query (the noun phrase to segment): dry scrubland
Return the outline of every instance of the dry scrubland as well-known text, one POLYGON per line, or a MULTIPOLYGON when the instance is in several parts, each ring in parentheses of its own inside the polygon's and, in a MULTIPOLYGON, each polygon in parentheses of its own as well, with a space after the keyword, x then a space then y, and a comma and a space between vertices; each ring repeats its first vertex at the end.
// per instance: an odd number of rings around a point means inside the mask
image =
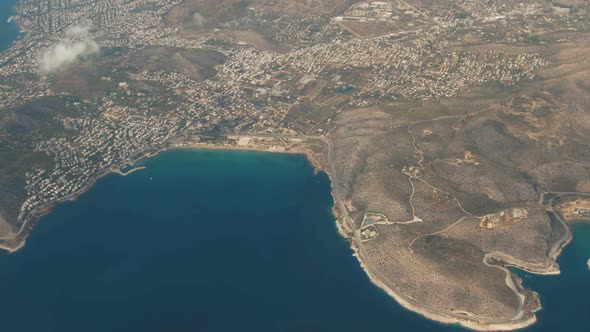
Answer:
POLYGON ((263 12, 274 13, 280 14, 291 17, 302 17, 310 15, 317 15, 337 13, 346 9, 353 3, 362 1, 356 0, 300 0, 296 1, 288 0, 188 0, 175 7, 167 14, 166 18, 172 25, 192 25, 193 13, 198 12, 205 18, 205 25, 214 26, 215 24, 233 19, 237 17, 245 16, 246 12, 251 9, 263 12))
MULTIPOLYGON (((553 64, 540 72, 541 79, 513 90, 505 89, 494 95, 489 94, 485 88, 475 89, 461 97, 423 105, 399 102, 388 106, 348 110, 339 115, 337 128, 334 133, 336 167, 345 200, 349 198, 358 211, 377 211, 385 214, 395 225, 376 225, 380 236, 364 244, 369 258, 390 282, 402 289, 405 295, 437 308, 469 312, 480 317, 499 320, 514 316, 518 303, 516 295, 506 285, 504 271, 484 263, 484 254, 499 252, 510 256, 516 262, 536 271, 553 271, 557 266, 550 254, 556 240, 560 241, 564 232, 562 224, 551 221, 539 200, 543 192, 564 192, 589 191, 585 180, 590 177, 590 116, 583 108, 590 103, 590 87, 587 36, 582 36, 578 41, 565 46, 544 48, 553 64), (510 207, 522 207, 528 211, 528 217, 518 223, 503 225, 491 230, 479 228, 480 216, 510 207), (405 166, 415 166, 421 171, 412 178, 402 171, 405 166), (465 151, 471 152, 476 162, 465 162, 465 151), (424 221, 407 223, 414 218, 412 212, 424 221)), ((528 308, 536 308, 537 298, 531 292, 525 292, 528 308)))

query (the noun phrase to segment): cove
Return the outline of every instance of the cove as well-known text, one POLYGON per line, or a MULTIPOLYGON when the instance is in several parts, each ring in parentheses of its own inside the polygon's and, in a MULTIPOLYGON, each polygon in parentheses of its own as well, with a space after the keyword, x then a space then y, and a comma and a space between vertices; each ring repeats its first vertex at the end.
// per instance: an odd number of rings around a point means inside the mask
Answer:
POLYGON ((584 223, 572 225, 573 240, 564 250, 557 260, 560 266, 561 274, 553 276, 532 275, 521 271, 515 271, 523 280, 523 286, 539 293, 543 309, 537 313, 538 320, 536 324, 525 331, 587 331, 590 325, 590 271, 587 262, 590 257, 590 224, 584 223))

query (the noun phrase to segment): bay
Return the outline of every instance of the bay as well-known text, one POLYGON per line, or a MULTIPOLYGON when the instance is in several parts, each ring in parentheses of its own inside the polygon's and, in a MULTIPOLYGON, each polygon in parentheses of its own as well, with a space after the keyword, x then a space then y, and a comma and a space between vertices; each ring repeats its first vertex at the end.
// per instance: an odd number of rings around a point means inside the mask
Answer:
POLYGON ((455 330, 424 319, 404 309, 370 282, 349 249, 349 245, 337 232, 331 212, 332 202, 329 179, 324 173, 315 174, 304 156, 230 151, 182 150, 165 152, 140 164, 147 168, 124 177, 114 174, 101 179, 87 192, 74 201, 62 204, 42 219, 29 238, 25 247, 15 254, 0 254, 0 320, 7 331, 356 331, 400 330, 410 328, 415 331, 455 330))

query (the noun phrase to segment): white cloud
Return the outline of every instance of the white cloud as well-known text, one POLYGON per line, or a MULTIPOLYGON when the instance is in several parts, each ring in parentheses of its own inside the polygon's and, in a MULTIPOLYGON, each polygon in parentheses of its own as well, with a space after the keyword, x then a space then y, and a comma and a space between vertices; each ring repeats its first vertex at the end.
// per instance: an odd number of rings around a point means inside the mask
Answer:
POLYGON ((41 55, 39 59, 40 68, 42 72, 47 73, 55 72, 80 59, 84 59, 93 55, 97 55, 100 51, 100 46, 93 40, 90 25, 80 25, 69 28, 64 38, 44 51, 41 55))
POLYGON ((199 28, 203 28, 204 26, 206 21, 203 15, 202 15, 198 12, 196 12, 193 14, 192 23, 199 28))

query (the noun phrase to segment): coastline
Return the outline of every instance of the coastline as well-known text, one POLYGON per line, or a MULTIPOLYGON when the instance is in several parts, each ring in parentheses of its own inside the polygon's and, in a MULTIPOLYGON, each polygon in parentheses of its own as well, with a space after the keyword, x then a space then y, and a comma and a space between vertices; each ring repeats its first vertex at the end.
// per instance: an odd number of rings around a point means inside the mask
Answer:
POLYGON ((313 157, 311 151, 294 149, 292 150, 279 151, 257 146, 240 146, 211 144, 195 143, 196 144, 170 146, 144 153, 130 162, 128 161, 122 162, 96 175, 86 184, 77 191, 67 196, 63 197, 39 207, 31 212, 31 217, 24 222, 18 232, 11 238, 0 239, 0 250, 6 251, 10 254, 18 251, 23 248, 30 233, 41 217, 51 212, 56 205, 68 201, 73 201, 79 196, 83 194, 87 191, 100 179, 111 174, 117 174, 122 176, 126 176, 134 172, 144 169, 146 167, 138 166, 127 172, 123 172, 119 169, 126 165, 135 165, 141 160, 154 157, 165 151, 178 150, 196 150, 200 149, 207 150, 229 150, 293 154, 304 155, 314 170, 314 174, 324 169, 323 165, 313 157), (11 244, 1 243, 4 241, 11 244))
POLYGON ((454 315, 448 315, 442 312, 433 311, 422 305, 414 303, 419 301, 409 298, 399 290, 399 292, 388 285, 381 279, 372 273, 360 253, 359 247, 353 242, 351 242, 352 255, 357 259, 361 267, 368 277, 371 282, 385 292, 404 308, 428 319, 434 321, 444 324, 458 324, 466 328, 477 331, 510 331, 524 328, 533 325, 537 320, 535 313, 542 308, 536 293, 530 292, 535 295, 536 305, 531 311, 532 315, 522 319, 527 312, 524 308, 525 295, 518 290, 523 288, 514 282, 514 274, 509 270, 503 266, 487 263, 484 256, 484 264, 503 270, 506 274, 506 285, 514 292, 521 302, 522 307, 518 309, 514 317, 508 320, 495 322, 486 322, 479 317, 467 312, 455 312, 454 315), (464 318, 457 317, 456 314, 464 314, 464 318))
MULTIPOLYGON (((373 284, 381 289, 405 309, 417 314, 430 320, 445 324, 458 324, 469 329, 480 331, 510 331, 524 328, 533 325, 537 320, 535 313, 542 308, 539 300, 535 292, 536 302, 536 307, 531 311, 532 315, 523 320, 522 318, 526 312, 523 305, 516 313, 513 319, 502 322, 494 323, 487 323, 478 321, 478 317, 469 313, 464 313, 467 317, 461 318, 430 310, 423 305, 412 303, 417 301, 413 299, 408 299, 401 291, 397 291, 371 272, 363 258, 353 236, 349 244, 352 251, 352 256, 356 258, 361 268, 365 273, 373 284)), ((338 198, 336 195, 336 180, 330 169, 335 172, 333 165, 329 165, 332 167, 325 167, 321 169, 329 176, 331 188, 331 193, 334 203, 332 211, 339 234, 347 240, 351 237, 349 232, 356 234, 355 230, 351 228, 341 217, 347 217, 346 207, 342 204, 340 209, 346 209, 343 211, 339 211, 338 204, 338 198)), ((513 290, 522 303, 524 301, 525 295, 519 292, 517 288, 521 288, 520 283, 518 287, 514 283, 514 274, 504 267, 497 265, 490 265, 501 269, 506 273, 506 285, 513 290)), ((328 163, 330 162, 331 156, 328 156, 328 163)))
MULTIPOLYGON (((484 256, 483 263, 491 267, 499 268, 506 273, 506 284, 515 294, 521 302, 521 306, 513 318, 504 322, 497 322, 489 323, 478 321, 476 316, 465 312, 465 319, 454 316, 446 315, 441 312, 435 312, 424 307, 411 302, 405 295, 395 291, 382 280, 373 274, 367 266, 359 252, 359 248, 351 241, 351 248, 354 257, 358 260, 361 267, 373 284, 380 288, 393 298, 403 307, 428 319, 445 324, 458 324, 469 329, 480 331, 508 331, 520 329, 533 325, 537 320, 535 313, 542 309, 540 301, 536 293, 531 291, 529 292, 534 295, 535 307, 525 311, 525 296, 520 290, 525 289, 519 284, 515 284, 515 275, 506 266, 514 267, 529 273, 540 275, 555 275, 560 274, 559 266, 555 263, 554 267, 544 266, 533 266, 508 255, 497 252, 488 253, 484 256), (504 264, 505 266, 495 263, 488 263, 489 258, 495 259, 504 264), (522 319, 526 312, 532 313, 529 317, 522 319), (476 319, 468 319, 472 317, 476 319)), ((551 250, 550 258, 555 261, 565 247, 572 241, 573 237, 571 230, 567 224, 558 217, 566 231, 564 235, 560 240, 555 242, 551 250)), ((332 177, 331 182, 333 186, 332 177)))
POLYGON ((113 172, 113 173, 118 174, 122 176, 127 176, 135 172, 142 170, 146 168, 145 166, 141 166, 137 167, 134 167, 130 170, 126 172, 124 172, 120 169, 115 169, 113 172))
POLYGON ((13 43, 17 41, 23 34, 25 32, 18 23, 18 16, 16 10, 16 6, 19 0, 9 0, 4 4, 0 4, 0 10, 4 10, 4 12, 0 13, 0 25, 4 25, 3 29, 7 29, 11 33, 10 38, 6 39, 3 37, 1 37, 0 42, 0 53, 1 53, 7 50, 11 47, 13 43))
MULTIPOLYGON (((537 297, 535 308, 525 310, 525 302, 526 296, 520 291, 522 287, 514 283, 514 274, 504 266, 495 263, 491 265, 487 260, 492 257, 508 266, 512 266, 536 274, 558 274, 560 269, 555 270, 532 267, 509 256, 501 253, 489 253, 484 256, 484 264, 502 269, 506 274, 506 283, 521 301, 521 305, 513 318, 505 321, 487 322, 483 319, 467 312, 446 313, 430 309, 388 285, 376 275, 372 273, 364 260, 354 239, 350 234, 355 232, 342 218, 347 216, 347 211, 341 211, 337 204, 338 200, 335 190, 336 182, 329 166, 331 156, 322 156, 328 160, 320 161, 315 152, 304 148, 296 148, 281 150, 262 145, 251 145, 245 146, 226 144, 194 143, 192 144, 179 144, 144 153, 131 162, 127 161, 106 170, 92 178, 90 182, 76 192, 39 208, 32 213, 32 219, 24 223, 15 237, 15 243, 11 246, 7 246, 0 243, 0 249, 6 250, 10 253, 14 253, 23 247, 30 232, 42 216, 48 213, 58 204, 65 201, 72 201, 92 187, 101 178, 112 173, 125 176, 146 167, 136 166, 128 172, 122 172, 120 168, 126 165, 136 165, 139 161, 156 156, 163 152, 173 150, 227 150, 283 153, 304 155, 316 173, 323 170, 329 177, 333 202, 332 212, 338 233, 349 242, 353 255, 358 261, 360 266, 373 284, 380 288, 404 308, 428 319, 445 324, 457 324, 473 330, 482 331, 505 331, 519 329, 532 325, 537 321, 535 312, 542 309, 537 297), (524 317, 529 312, 533 314, 524 317), (465 317, 457 317, 458 314, 465 317)), ((562 241, 556 242, 551 252, 559 254, 563 248, 572 240, 571 232, 564 222, 567 232, 562 241)))
MULTIPOLYGON (((509 255, 499 252, 491 252, 484 255, 484 264, 491 266, 501 266, 496 263, 490 262, 490 260, 495 260, 502 263, 506 266, 513 267, 529 273, 540 275, 559 275, 560 271, 559 267, 556 263, 552 266, 535 266, 528 264, 509 255)), ((568 244, 571 240, 571 237, 569 237, 568 244)))
MULTIPOLYGON (((560 255, 562 251, 573 239, 573 234, 567 223, 557 216, 565 231, 561 239, 555 242, 551 248, 549 256, 554 262, 555 266, 533 266, 503 253, 489 253, 484 256, 483 263, 487 265, 501 269, 506 273, 506 284, 521 301, 521 305, 512 319, 495 322, 486 322, 471 313, 463 312, 466 318, 461 318, 454 315, 447 315, 443 312, 430 310, 426 306, 413 303, 418 301, 407 297, 401 292, 397 291, 371 272, 361 255, 359 247, 355 244, 354 237, 350 244, 353 255, 357 260, 371 282, 385 292, 404 308, 431 320, 445 324, 458 324, 469 329, 480 331, 511 331, 529 327, 537 322, 536 312, 543 309, 537 293, 527 290, 533 296, 534 308, 527 308, 526 297, 521 291, 526 290, 521 284, 521 280, 511 271, 504 266, 497 264, 491 264, 487 262, 488 257, 496 258, 507 266, 511 266, 533 274, 544 275, 555 275, 560 273, 559 267, 556 262, 556 258, 560 255), (531 314, 527 318, 522 319, 527 312, 531 314)), ((333 214, 335 218, 338 232, 346 239, 350 239, 350 233, 347 233, 347 228, 351 233, 356 234, 345 221, 340 218, 343 214, 347 218, 347 211, 339 211, 335 189, 336 181, 328 168, 324 169, 330 179, 331 193, 334 200, 333 214)), ((343 204, 340 209, 347 209, 343 204)))
MULTIPOLYGON (((249 146, 218 145, 197 143, 184 146, 178 146, 169 148, 164 150, 165 151, 170 150, 194 149, 213 150, 225 150, 244 151, 261 152, 276 153, 289 154, 304 155, 314 170, 314 174, 320 171, 326 171, 326 167, 319 161, 314 157, 311 151, 302 149, 284 150, 272 150, 263 147, 249 146)), ((159 151, 154 156, 158 154, 163 151, 159 151)))
MULTIPOLYGON (((404 308, 430 320, 445 324, 458 324, 464 327, 477 331, 509 331, 524 328, 533 325, 537 320, 535 315, 520 321, 507 321, 504 323, 480 323, 475 319, 461 319, 454 317, 431 311, 425 308, 414 304, 407 300, 402 294, 398 293, 389 287, 380 279, 371 273, 360 255, 357 247, 352 244, 353 255, 359 262, 362 269, 367 275, 372 283, 383 290, 404 308)), ((465 312, 466 318, 469 316, 474 317, 475 316, 465 312)), ((521 311, 518 315, 522 315, 525 311, 521 311)), ((506 270, 507 274, 512 272, 506 270)))

